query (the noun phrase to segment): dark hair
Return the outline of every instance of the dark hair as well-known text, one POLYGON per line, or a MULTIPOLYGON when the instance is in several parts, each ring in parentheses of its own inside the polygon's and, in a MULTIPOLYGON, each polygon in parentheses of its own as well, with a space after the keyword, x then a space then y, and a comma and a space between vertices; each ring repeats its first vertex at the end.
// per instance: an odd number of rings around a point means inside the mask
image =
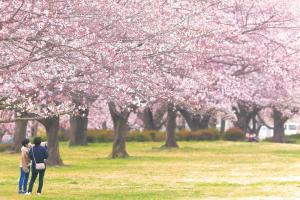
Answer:
POLYGON ((41 137, 36 137, 35 136, 34 141, 35 146, 39 146, 41 143, 41 137))
POLYGON ((25 147, 28 143, 29 145, 30 140, 29 142, 29 139, 24 139, 22 142, 22 146, 24 146, 25 147))

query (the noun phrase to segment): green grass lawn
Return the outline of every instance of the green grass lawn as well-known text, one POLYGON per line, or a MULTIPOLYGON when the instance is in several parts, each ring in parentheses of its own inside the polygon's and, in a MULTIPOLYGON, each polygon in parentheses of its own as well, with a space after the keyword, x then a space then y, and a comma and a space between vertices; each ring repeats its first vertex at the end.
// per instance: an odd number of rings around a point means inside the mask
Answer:
MULTIPOLYGON (((63 160, 66 166, 47 168, 43 196, 37 198, 35 194, 30 197, 21 196, 16 193, 19 174, 19 154, 0 153, 0 200, 21 199, 101 199, 128 199, 132 200, 139 199, 249 199, 295 199, 300 198, 300 145, 290 144, 250 143, 210 142, 180 142, 180 150, 160 150, 161 143, 152 143, 128 143, 127 148, 131 158, 114 160, 107 157, 111 149, 111 144, 91 144, 87 147, 77 147, 69 148, 66 142, 60 145, 63 160)), ((37 184, 35 184, 35 192, 37 184)))

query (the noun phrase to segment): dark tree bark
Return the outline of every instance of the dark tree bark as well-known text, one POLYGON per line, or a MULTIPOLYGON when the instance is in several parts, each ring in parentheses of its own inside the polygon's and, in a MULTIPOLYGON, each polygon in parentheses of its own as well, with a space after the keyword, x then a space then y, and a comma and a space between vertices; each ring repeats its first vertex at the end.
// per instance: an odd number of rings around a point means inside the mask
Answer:
POLYGON ((163 127, 162 126, 166 124, 166 120, 164 120, 164 117, 168 109, 168 104, 165 103, 161 105, 160 106, 155 112, 154 114, 153 112, 153 120, 155 128, 154 130, 159 130, 163 127))
POLYGON ((102 123, 102 128, 103 130, 107 130, 108 129, 107 126, 107 122, 106 121, 102 123))
POLYGON ((273 114, 274 124, 274 128, 273 141, 276 142, 281 143, 285 142, 285 137, 284 130, 285 132, 284 126, 285 122, 289 119, 286 117, 284 117, 282 113, 275 108, 273 108, 273 114))
POLYGON ((45 126, 47 136, 48 144, 48 149, 49 157, 47 160, 47 164, 50 165, 54 166, 57 165, 63 165, 63 162, 60 156, 59 147, 59 140, 58 136, 59 126, 59 117, 50 117, 52 118, 47 118, 39 121, 45 126))
POLYGON ((12 151, 16 152, 20 152, 22 144, 21 146, 22 141, 26 138, 26 130, 28 122, 27 120, 17 121, 15 123, 15 131, 14 135, 13 142, 11 149, 12 151))
POLYGON ((262 126, 262 125, 259 120, 259 118, 257 121, 258 114, 258 112, 256 115, 252 117, 252 124, 251 128, 249 125, 248 130, 249 128, 250 132, 256 135, 256 137, 259 137, 259 133, 262 126))
POLYGON ((178 130, 182 130, 186 129, 186 121, 185 120, 182 116, 178 115, 176 116, 181 118, 180 119, 179 121, 177 119, 177 123, 178 122, 180 122, 176 124, 176 129, 178 130))
POLYGON ((154 123, 153 116, 151 109, 148 107, 146 107, 143 112, 143 117, 142 117, 144 124, 144 130, 155 130, 156 128, 154 123))
POLYGON ((200 114, 195 115, 192 113, 186 110, 186 109, 179 108, 178 107, 179 111, 186 121, 189 127, 192 131, 195 131, 201 129, 207 129, 209 127, 210 117, 209 115, 202 115, 204 116, 198 115, 200 114))
POLYGON ((151 109, 152 108, 147 107, 142 111, 144 112, 139 112, 138 115, 139 118, 142 119, 144 126, 144 130, 160 130, 161 128, 165 123, 165 122, 163 119, 164 116, 167 110, 167 106, 166 105, 162 105, 156 110, 155 114, 151 109))
POLYGON ((261 125, 257 127, 255 134, 257 138, 259 138, 259 134, 262 127, 261 125))
POLYGON ((221 120, 221 124, 220 133, 223 134, 224 134, 226 125, 226 121, 222 118, 221 120))
POLYGON ((126 138, 129 128, 128 124, 128 120, 130 113, 127 108, 126 108, 120 111, 117 111, 116 106, 113 102, 109 102, 109 108, 113 123, 114 127, 114 136, 113 147, 111 155, 112 158, 122 158, 127 157, 129 156, 126 150, 126 138))
POLYGON ((87 135, 88 117, 88 110, 82 110, 84 111, 80 111, 79 115, 75 115, 70 117, 70 144, 71 146, 75 145, 79 145, 83 146, 87 145, 87 135))
POLYGON ((252 127, 253 131, 255 131, 256 134, 257 127, 257 123, 255 115, 252 119, 252 127))
POLYGON ((233 109, 235 112, 237 119, 237 121, 233 122, 235 127, 237 127, 244 131, 246 133, 248 130, 249 124, 253 118, 257 115, 260 110, 261 109, 254 106, 254 108, 251 108, 239 102, 238 107, 233 107, 233 109))
POLYGON ((161 147, 166 148, 179 148, 179 147, 176 141, 176 110, 174 106, 170 104, 168 107, 167 114, 168 114, 167 118, 166 137, 166 141, 164 145, 161 147))
POLYGON ((238 107, 239 108, 235 110, 235 113, 237 117, 237 121, 233 122, 235 127, 237 127, 244 131, 246 134, 248 127, 248 126, 251 120, 250 113, 247 109, 247 107, 243 105, 239 104, 238 107))
POLYGON ((217 124, 217 119, 214 117, 210 117, 209 122, 209 126, 207 127, 216 128, 217 124))
POLYGON ((37 121, 33 121, 33 126, 31 128, 31 137, 36 137, 37 136, 38 128, 38 122, 37 121))

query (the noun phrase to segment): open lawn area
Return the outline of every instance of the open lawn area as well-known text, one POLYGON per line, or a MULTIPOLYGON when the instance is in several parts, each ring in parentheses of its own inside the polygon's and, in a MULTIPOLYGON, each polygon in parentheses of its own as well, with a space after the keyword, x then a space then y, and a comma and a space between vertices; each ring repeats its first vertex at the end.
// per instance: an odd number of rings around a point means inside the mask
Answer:
MULTIPOLYGON (((86 147, 76 147, 70 148, 67 143, 61 143, 61 154, 66 166, 60 167, 48 167, 46 174, 43 195, 37 198, 35 194, 29 197, 17 195, 17 185, 19 174, 19 154, 0 153, 0 200, 21 199, 102 199, 128 199, 132 200, 139 199, 255 199, 295 199, 300 198, 300 145, 290 144, 249 143, 213 142, 179 142, 181 149, 165 150, 160 150, 161 143, 139 143, 134 142, 126 144, 130 158, 113 160, 108 158, 111 148, 111 143, 91 144, 86 147)), ((34 189, 38 186, 36 182, 34 189)))

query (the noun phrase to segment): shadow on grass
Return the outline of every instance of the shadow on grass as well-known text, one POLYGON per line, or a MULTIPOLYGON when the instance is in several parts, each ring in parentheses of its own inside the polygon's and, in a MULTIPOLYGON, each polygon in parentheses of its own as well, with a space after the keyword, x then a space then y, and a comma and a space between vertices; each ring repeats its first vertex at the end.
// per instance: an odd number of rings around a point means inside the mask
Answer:
POLYGON ((126 163, 132 161, 163 161, 178 160, 178 158, 170 157, 160 157, 159 155, 157 156, 131 156, 124 158, 115 159, 108 157, 99 157, 95 159, 98 161, 100 161, 112 163, 126 163))
POLYGON ((162 147, 152 147, 151 152, 180 152, 181 149, 179 148, 173 147, 169 148, 171 147, 160 146, 162 147))

